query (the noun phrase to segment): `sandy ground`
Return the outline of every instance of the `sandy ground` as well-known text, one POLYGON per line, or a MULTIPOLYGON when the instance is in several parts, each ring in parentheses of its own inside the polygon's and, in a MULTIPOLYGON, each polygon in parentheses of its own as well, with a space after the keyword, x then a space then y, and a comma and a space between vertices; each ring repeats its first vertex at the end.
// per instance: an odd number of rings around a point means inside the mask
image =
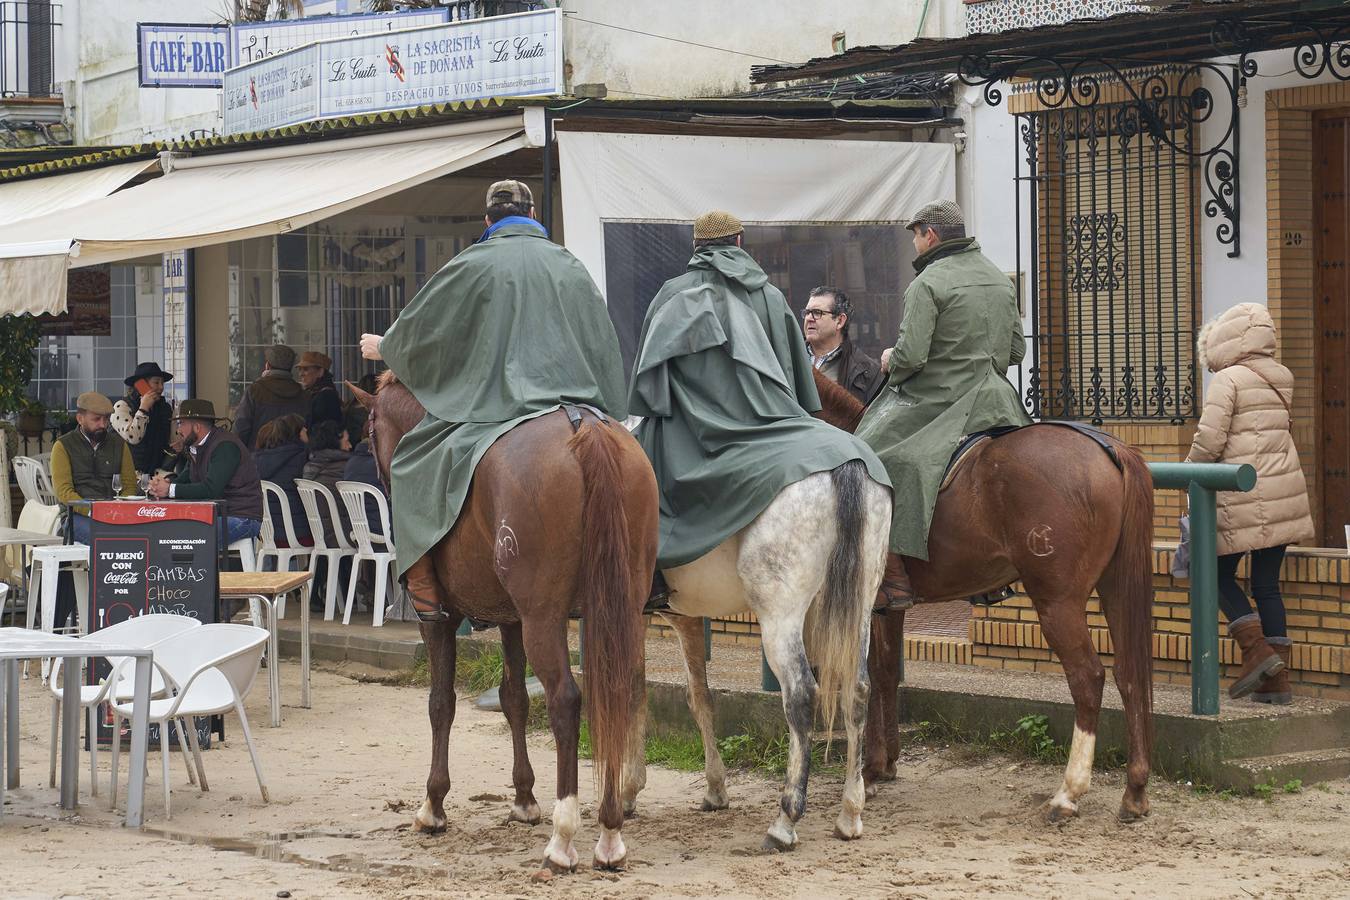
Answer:
MULTIPOLYGON (((1034 808, 1059 784, 1058 769, 999 757, 976 759, 962 749, 916 747, 906 752, 900 779, 867 805, 865 837, 847 845, 830 837, 841 788, 838 778, 813 779, 799 850, 788 855, 760 855, 759 842, 776 811, 778 785, 748 773, 731 774, 731 810, 701 814, 702 776, 651 768, 638 816, 625 830, 631 865, 622 876, 588 871, 534 883, 549 827, 505 824, 510 790, 510 752, 503 719, 461 703, 453 736, 449 831, 436 837, 413 834, 407 827, 421 799, 429 754, 424 690, 362 683, 332 673, 315 673, 313 710, 285 706, 282 728, 266 727, 266 686, 261 678, 248 703, 274 802, 263 806, 236 722, 226 719, 230 740, 205 755, 210 794, 189 787, 181 758, 172 759, 173 819, 163 820, 158 755, 152 755, 145 832, 128 832, 101 804, 88 803, 87 758, 83 756, 80 815, 61 819, 55 791, 45 787, 48 709, 37 679, 22 683, 24 786, 9 794, 0 833, 0 894, 5 897, 390 898, 446 896, 594 897, 821 896, 1223 897, 1350 896, 1350 786, 1340 782, 1265 801, 1199 796, 1183 786, 1153 783, 1151 819, 1130 827, 1114 821, 1122 785, 1118 773, 1099 773, 1078 819, 1060 827, 1043 825, 1034 808)), ((583 828, 576 843, 585 867, 597 835, 588 767, 582 765, 583 828)), ((551 809, 553 757, 547 737, 532 738, 541 806, 551 809)), ((285 664, 283 697, 297 699, 296 666, 285 664)), ((101 755, 106 791, 107 753, 101 755)))

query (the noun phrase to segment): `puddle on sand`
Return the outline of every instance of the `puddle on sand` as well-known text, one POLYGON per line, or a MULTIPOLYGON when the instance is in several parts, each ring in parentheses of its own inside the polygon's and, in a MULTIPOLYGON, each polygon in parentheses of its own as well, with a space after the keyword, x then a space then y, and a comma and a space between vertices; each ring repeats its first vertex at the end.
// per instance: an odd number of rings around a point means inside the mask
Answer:
POLYGON ((257 840, 197 835, 143 826, 142 833, 149 836, 226 852, 240 853, 269 861, 295 864, 308 868, 350 874, 395 877, 426 877, 446 874, 444 870, 372 861, 357 853, 344 853, 320 859, 306 856, 285 848, 288 842, 312 838, 329 838, 359 840, 364 836, 358 833, 315 830, 273 833, 257 840))

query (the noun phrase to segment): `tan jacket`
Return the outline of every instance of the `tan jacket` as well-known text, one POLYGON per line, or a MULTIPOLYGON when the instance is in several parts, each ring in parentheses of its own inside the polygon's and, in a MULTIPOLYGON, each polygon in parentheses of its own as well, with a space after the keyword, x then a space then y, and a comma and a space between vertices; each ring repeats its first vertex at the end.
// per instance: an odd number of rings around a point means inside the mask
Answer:
POLYGON ((1264 305, 1246 302, 1230 309, 1203 327, 1197 341, 1198 361, 1215 374, 1205 398, 1205 405, 1187 462, 1215 462, 1253 465, 1259 474, 1255 488, 1249 493, 1224 492, 1218 495, 1218 552, 1223 555, 1307 541, 1314 535, 1305 479, 1289 427, 1294 381, 1291 371, 1275 360, 1276 338, 1273 320, 1264 305))

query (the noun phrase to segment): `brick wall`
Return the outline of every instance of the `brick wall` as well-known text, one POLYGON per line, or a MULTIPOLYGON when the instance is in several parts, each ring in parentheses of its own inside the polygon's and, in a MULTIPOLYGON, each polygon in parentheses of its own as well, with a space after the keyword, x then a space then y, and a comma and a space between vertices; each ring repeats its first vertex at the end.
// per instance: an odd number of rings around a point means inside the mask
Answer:
MULTIPOLYGON (((1294 643, 1291 677, 1296 694, 1350 701, 1350 558, 1325 552, 1294 550, 1286 560, 1282 585, 1288 617, 1289 634, 1294 643)), ((1031 600, 1020 595, 992 608, 975 608, 970 625, 971 661, 979 666, 1027 671, 1062 673, 1062 668, 1043 638, 1031 600)), ((1172 578, 1169 573, 1173 549, 1165 544, 1154 552, 1154 636, 1155 682, 1189 684, 1191 623, 1187 581, 1172 578)), ((1112 662, 1112 643, 1097 599, 1088 601, 1088 621, 1093 643, 1108 668, 1112 662)), ((1223 624, 1219 626, 1221 675, 1225 687, 1235 678, 1241 659, 1236 647, 1223 624)), ((1245 578, 1245 568, 1238 571, 1245 578)))

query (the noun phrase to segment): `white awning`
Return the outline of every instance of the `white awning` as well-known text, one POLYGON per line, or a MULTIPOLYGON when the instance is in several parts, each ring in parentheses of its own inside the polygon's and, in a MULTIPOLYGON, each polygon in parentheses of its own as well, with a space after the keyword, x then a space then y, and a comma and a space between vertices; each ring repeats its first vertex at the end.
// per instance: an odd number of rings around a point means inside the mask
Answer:
POLYGON ((5 228, 18 221, 41 216, 107 196, 146 170, 159 167, 158 160, 143 160, 138 162, 126 163, 64 174, 10 182, 0 183, 0 221, 5 228))
POLYGON ((164 252, 287 232, 527 145, 520 115, 411 132, 401 132, 347 140, 171 161, 167 175, 88 203, 0 229, 0 314, 59 312, 66 308, 64 267, 56 278, 57 267, 111 263, 164 252))

